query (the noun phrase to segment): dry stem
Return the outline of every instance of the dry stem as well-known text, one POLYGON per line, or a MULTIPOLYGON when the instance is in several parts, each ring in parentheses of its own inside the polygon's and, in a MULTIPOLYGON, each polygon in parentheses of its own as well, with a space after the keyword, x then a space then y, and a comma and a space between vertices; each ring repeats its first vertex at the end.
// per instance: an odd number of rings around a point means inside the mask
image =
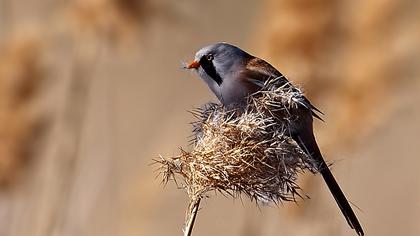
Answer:
POLYGON ((192 233, 193 228, 198 211, 200 204, 201 198, 196 198, 198 199, 191 199, 189 204, 188 209, 186 213, 185 225, 184 232, 184 236, 190 236, 192 233))

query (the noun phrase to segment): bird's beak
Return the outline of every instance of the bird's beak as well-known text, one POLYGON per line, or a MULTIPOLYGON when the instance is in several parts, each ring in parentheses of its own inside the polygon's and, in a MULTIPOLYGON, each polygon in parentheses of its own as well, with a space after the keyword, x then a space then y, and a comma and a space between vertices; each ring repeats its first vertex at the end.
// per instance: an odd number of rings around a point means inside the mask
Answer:
POLYGON ((188 69, 197 69, 200 65, 201 64, 197 61, 195 60, 193 61, 185 67, 188 69))

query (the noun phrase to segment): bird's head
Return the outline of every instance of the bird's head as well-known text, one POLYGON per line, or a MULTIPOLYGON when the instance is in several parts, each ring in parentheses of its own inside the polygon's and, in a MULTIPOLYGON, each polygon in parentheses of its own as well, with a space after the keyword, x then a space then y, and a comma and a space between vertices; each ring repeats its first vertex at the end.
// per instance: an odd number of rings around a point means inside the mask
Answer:
POLYGON ((208 83, 215 83, 219 86, 223 83, 225 79, 234 78, 229 74, 237 72, 241 65, 244 65, 251 56, 239 48, 233 45, 225 43, 216 43, 202 48, 196 53, 193 61, 186 66, 187 69, 193 69, 197 70, 201 78, 205 80, 208 83))

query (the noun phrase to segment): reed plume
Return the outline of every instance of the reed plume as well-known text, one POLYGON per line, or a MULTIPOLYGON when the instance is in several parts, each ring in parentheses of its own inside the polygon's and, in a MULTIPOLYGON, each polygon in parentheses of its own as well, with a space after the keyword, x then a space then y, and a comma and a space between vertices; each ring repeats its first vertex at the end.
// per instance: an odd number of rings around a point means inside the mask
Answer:
POLYGON ((316 173, 316 164, 288 135, 289 123, 297 118, 293 111, 304 98, 301 91, 288 85, 279 85, 279 78, 273 78, 264 84, 263 89, 250 96, 246 107, 240 110, 226 108, 219 104, 209 103, 192 112, 196 120, 192 123, 193 129, 192 152, 181 148, 179 155, 171 158, 161 157, 158 161, 165 184, 171 179, 185 189, 190 199, 186 220, 186 236, 190 234, 200 200, 210 192, 214 191, 237 198, 243 193, 258 204, 271 202, 278 203, 284 201, 296 201, 296 197, 303 197, 302 192, 297 183, 298 174, 308 171, 316 173))

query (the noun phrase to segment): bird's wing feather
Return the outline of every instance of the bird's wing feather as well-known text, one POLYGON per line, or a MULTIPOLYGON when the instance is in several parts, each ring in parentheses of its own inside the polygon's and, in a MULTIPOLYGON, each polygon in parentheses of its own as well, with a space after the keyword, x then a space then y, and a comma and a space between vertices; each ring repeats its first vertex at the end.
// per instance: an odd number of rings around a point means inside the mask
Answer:
MULTIPOLYGON (((242 78, 246 81, 244 81, 249 88, 255 92, 263 87, 265 82, 269 79, 276 78, 280 78, 279 82, 280 82, 279 86, 294 86, 287 80, 288 79, 269 63, 259 58, 255 57, 249 60, 245 66, 246 70, 242 71, 242 76, 239 77, 242 78)), ((322 121, 325 121, 315 112, 317 112, 323 115, 321 111, 311 104, 309 100, 305 96, 302 101, 302 105, 309 109, 314 117, 322 121)))
POLYGON ((260 84, 264 84, 268 79, 280 77, 284 78, 285 79, 281 82, 288 83, 288 80, 276 69, 271 65, 265 61, 259 58, 254 57, 253 59, 249 60, 245 66, 244 74, 243 78, 246 78, 253 81, 259 81, 260 84))

